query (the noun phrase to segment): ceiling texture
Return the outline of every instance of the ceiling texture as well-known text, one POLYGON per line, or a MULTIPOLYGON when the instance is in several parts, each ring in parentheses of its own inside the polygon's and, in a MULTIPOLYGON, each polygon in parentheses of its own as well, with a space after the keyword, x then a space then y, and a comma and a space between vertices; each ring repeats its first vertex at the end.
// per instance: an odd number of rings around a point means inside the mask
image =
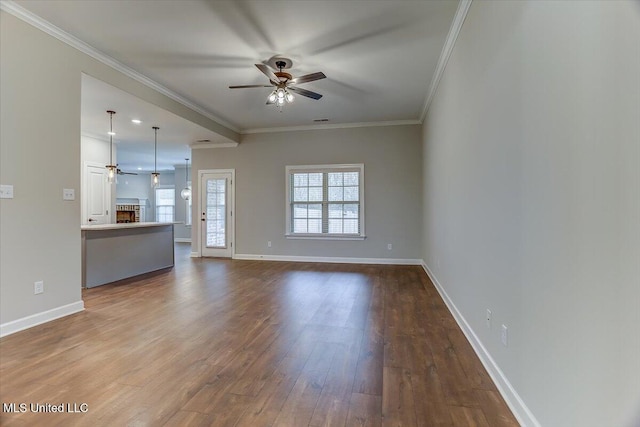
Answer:
MULTIPOLYGON (((441 56, 459 4, 459 0, 360 0, 218 1, 196 0, 153 1, 69 0, 44 1, 26 0, 13 3, 89 45, 94 49, 150 79, 191 104, 221 124, 241 134, 275 130, 374 123, 419 123, 422 118, 441 56), (274 56, 285 56, 294 62, 288 71, 295 76, 321 71, 328 77, 299 86, 324 95, 319 101, 296 95, 295 102, 280 108, 265 104, 271 88, 228 89, 230 85, 268 84, 268 79, 253 64, 265 63, 274 56), (320 126, 316 119, 329 119, 320 126)), ((108 122, 106 110, 113 107, 101 102, 102 93, 85 95, 83 82, 83 132, 103 135, 108 122), (85 111, 85 98, 94 103, 89 111, 85 111)), ((183 149, 178 155, 182 160, 194 138, 206 139, 206 130, 196 127, 184 132, 184 137, 174 137, 180 128, 166 130, 165 136, 171 135, 183 149)))

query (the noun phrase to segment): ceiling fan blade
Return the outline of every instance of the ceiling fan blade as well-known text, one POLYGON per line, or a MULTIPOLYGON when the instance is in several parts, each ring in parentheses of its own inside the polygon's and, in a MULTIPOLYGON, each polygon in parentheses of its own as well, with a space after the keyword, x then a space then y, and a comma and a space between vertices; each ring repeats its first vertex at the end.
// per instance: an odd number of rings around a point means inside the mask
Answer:
POLYGON ((291 83, 294 84, 298 84, 305 83, 309 82, 326 78, 325 74, 321 72, 317 72, 315 73, 309 74, 295 78, 293 79, 291 83))
POLYGON ((316 100, 321 99, 323 95, 305 89, 294 87, 288 87, 288 91, 289 90, 303 96, 311 98, 316 100))
POLYGON ((249 88, 266 87, 270 88, 274 85, 238 85, 234 86, 229 86, 230 89, 245 88, 249 88))
POLYGON ((269 67, 263 64, 255 64, 256 67, 272 81, 275 82, 279 82, 280 80, 279 79, 269 67))

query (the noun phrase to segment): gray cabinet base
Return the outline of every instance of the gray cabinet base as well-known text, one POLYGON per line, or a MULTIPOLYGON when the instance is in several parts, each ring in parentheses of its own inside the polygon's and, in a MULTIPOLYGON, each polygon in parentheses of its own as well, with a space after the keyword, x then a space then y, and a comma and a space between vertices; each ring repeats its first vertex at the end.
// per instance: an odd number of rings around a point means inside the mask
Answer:
POLYGON ((142 274, 174 266, 174 245, 173 224, 167 224, 150 227, 111 229, 82 230, 82 259, 83 286, 89 288, 106 284, 142 274))

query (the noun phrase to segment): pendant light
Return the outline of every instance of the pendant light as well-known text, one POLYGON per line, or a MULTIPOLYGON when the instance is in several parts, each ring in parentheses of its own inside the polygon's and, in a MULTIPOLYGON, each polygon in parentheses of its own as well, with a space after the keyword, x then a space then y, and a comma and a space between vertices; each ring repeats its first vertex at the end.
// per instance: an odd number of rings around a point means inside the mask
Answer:
POLYGON ((154 171, 151 175, 151 184, 154 188, 158 186, 159 184, 159 175, 160 175, 157 171, 157 132, 160 128, 156 126, 153 126, 154 131, 155 135, 154 140, 154 171))
POLYGON ((186 200, 187 202, 191 197, 191 189, 188 184, 188 179, 189 175, 188 170, 188 158, 186 158, 185 161, 185 188, 183 189, 182 190, 180 194, 182 199, 186 200))
POLYGON ((110 131, 108 132, 110 141, 110 160, 108 165, 106 165, 107 173, 107 179, 108 183, 117 183, 117 165, 113 165, 113 135, 115 134, 113 131, 113 124, 112 120, 115 113, 115 111, 107 110, 107 112, 110 116, 110 131))

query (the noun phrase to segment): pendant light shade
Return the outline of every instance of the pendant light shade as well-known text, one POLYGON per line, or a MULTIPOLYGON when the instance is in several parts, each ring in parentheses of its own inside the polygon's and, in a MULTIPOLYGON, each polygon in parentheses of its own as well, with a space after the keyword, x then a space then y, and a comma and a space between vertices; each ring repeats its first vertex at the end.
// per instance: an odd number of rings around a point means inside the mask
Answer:
POLYGON ((110 141, 110 160, 108 165, 106 165, 107 173, 107 182, 112 183, 117 183, 117 165, 113 165, 113 134, 114 136, 113 127, 113 116, 116 111, 106 110, 110 117, 110 131, 108 132, 110 141))
POLYGON ((188 179, 189 175, 188 170, 189 172, 188 163, 189 158, 185 159, 185 188, 183 189, 182 190, 180 194, 182 199, 186 200, 187 202, 191 197, 191 189, 188 184, 188 179))
POLYGON ((157 132, 160 128, 156 126, 153 126, 154 132, 154 171, 151 175, 151 186, 155 188, 159 185, 159 175, 160 175, 157 171, 157 132))

